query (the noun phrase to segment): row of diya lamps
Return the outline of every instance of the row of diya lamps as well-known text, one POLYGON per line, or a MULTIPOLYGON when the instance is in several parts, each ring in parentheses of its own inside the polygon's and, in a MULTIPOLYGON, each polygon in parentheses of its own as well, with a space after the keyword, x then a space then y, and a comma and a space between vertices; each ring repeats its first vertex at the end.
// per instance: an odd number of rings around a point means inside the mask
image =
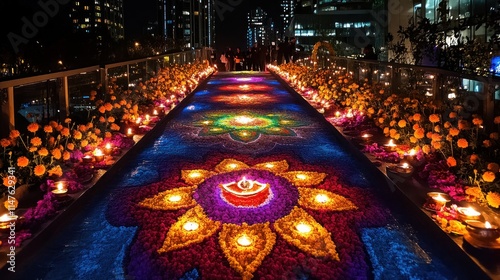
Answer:
MULTIPOLYGON (((464 239, 473 246, 482 248, 493 249, 500 249, 500 228, 495 217, 492 218, 492 214, 488 214, 484 212, 481 212, 469 206, 470 207, 456 207, 456 210, 458 218, 465 226, 466 232, 464 235, 464 239)), ((429 210, 438 212, 446 209, 446 205, 451 201, 451 197, 448 194, 440 192, 429 192, 427 195, 426 208, 429 210)))
POLYGON ((156 107, 153 109, 151 114, 147 114, 142 117, 135 118, 131 120, 126 129, 125 133, 127 137, 132 138, 139 131, 141 127, 145 127, 153 124, 157 122, 159 118, 163 117, 166 114, 167 110, 165 105, 164 104, 160 104, 160 105, 156 107))

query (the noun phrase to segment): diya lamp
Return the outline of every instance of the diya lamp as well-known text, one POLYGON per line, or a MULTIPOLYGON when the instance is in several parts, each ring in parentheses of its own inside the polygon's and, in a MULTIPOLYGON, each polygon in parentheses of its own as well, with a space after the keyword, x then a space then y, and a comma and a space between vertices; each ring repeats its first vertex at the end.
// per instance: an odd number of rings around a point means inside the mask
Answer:
POLYGON ((427 194, 430 199, 430 203, 435 205, 434 210, 439 211, 449 202, 451 201, 451 199, 448 194, 437 192, 429 192, 427 194))
POLYGON ((101 149, 97 148, 96 148, 93 153, 94 157, 96 161, 96 162, 100 162, 104 160, 104 154, 101 149))
POLYGON ((132 128, 128 128, 126 134, 127 137, 132 138, 134 135, 133 130, 132 128))
POLYGON ((55 183, 55 187, 51 192, 57 197, 63 197, 67 195, 68 189, 66 183, 67 182, 61 181, 55 183))
POLYGON ((362 133, 361 138, 363 141, 367 142, 371 141, 371 140, 373 137, 373 135, 368 133, 362 133))
POLYGON ((145 120, 142 121, 143 125, 149 125, 151 121, 151 118, 149 114, 146 114, 145 116, 145 120))
POLYGON ((414 149, 410 149, 409 151, 404 153, 404 157, 406 160, 413 161, 416 154, 416 150, 414 149))
POLYGON ((108 142, 105 146, 104 151, 106 155, 111 155, 112 151, 113 151, 113 147, 112 147, 111 143, 108 142))
POLYGON ((93 156, 89 154, 86 155, 82 157, 82 162, 88 164, 92 162, 93 160, 93 156))
POLYGON ((237 240, 237 244, 243 247, 247 247, 251 245, 252 245, 253 241, 250 237, 245 234, 242 234, 237 240))
POLYGON ((17 215, 3 214, 4 215, 0 216, 0 229, 2 230, 9 229, 11 225, 12 222, 15 222, 18 218, 18 216, 17 215))
POLYGON ((388 143, 386 144, 384 144, 385 150, 388 152, 393 152, 395 151, 397 146, 393 141, 393 139, 390 139, 388 143))
POLYGON ((413 174, 414 168, 409 163, 405 162, 402 163, 397 165, 388 165, 386 168, 387 173, 394 173, 398 175, 398 176, 405 177, 405 178, 409 177, 413 174))
POLYGON ((481 216, 482 216, 480 212, 471 207, 458 207, 457 210, 459 219, 465 222, 467 220, 479 220, 481 216))
POLYGON ((470 220, 466 220, 466 229, 471 238, 481 241, 488 242, 493 242, 500 237, 500 231, 498 226, 487 221, 470 220))

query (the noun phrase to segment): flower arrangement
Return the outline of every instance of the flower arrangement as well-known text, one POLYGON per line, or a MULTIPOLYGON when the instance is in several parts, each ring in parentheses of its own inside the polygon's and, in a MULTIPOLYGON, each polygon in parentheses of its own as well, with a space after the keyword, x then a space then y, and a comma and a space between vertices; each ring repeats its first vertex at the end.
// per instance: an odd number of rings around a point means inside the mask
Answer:
MULTIPOLYGON (((359 127, 363 120, 354 116, 369 117, 375 126, 379 128, 384 135, 413 150, 424 155, 423 161, 430 165, 445 159, 448 171, 456 178, 447 177, 450 194, 461 198, 466 189, 473 186, 478 186, 485 197, 489 195, 490 199, 478 200, 477 203, 485 203, 494 208, 499 208, 500 186, 500 179, 498 175, 500 158, 499 150, 500 116, 493 118, 497 127, 488 132, 483 126, 483 119, 478 115, 468 114, 460 102, 460 96, 451 102, 435 103, 411 91, 399 94, 391 94, 385 89, 385 85, 380 83, 372 85, 366 83, 358 84, 351 75, 341 75, 335 68, 314 70, 298 64, 288 64, 269 68, 288 82, 313 105, 323 101, 328 102, 337 114, 323 110, 325 116, 332 124, 345 127, 359 127)), ((381 159, 394 162, 398 161, 396 154, 392 155, 379 150, 375 144, 371 147, 367 147, 365 151, 372 153, 381 159)), ((426 178, 431 186, 441 179, 436 179, 436 173, 426 178)), ((405 151, 397 151, 401 157, 405 151)), ((439 176, 444 176, 443 170, 439 176)))

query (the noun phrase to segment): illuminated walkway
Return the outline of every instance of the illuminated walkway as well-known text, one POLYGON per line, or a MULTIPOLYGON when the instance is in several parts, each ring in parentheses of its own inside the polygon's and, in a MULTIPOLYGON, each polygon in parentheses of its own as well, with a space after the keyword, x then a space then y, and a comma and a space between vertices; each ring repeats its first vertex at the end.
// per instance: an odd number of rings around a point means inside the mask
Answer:
POLYGON ((264 279, 373 279, 453 279, 458 277, 441 261, 422 243, 417 244, 410 228, 392 215, 383 201, 379 199, 377 178, 339 134, 297 94, 291 92, 270 74, 256 73, 218 73, 172 112, 172 119, 165 123, 162 133, 121 170, 115 181, 91 200, 71 221, 56 232, 32 258, 19 260, 14 279, 237 279, 245 278, 264 279))

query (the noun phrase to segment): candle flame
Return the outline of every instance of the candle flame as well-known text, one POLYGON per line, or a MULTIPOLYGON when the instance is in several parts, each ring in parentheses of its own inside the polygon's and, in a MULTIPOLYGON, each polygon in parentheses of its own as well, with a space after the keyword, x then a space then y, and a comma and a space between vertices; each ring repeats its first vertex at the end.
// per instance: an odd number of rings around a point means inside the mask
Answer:
POLYGON ((485 223, 485 228, 490 229, 492 228, 492 226, 487 220, 485 223))
POLYGON ((302 222, 296 225, 296 229, 301 233, 309 233, 311 230, 311 226, 305 223, 302 222))
POLYGON ((60 181, 57 185, 57 189, 60 191, 62 191, 64 188, 62 181, 61 183, 60 181))
POLYGON ((106 149, 111 149, 111 144, 109 143, 108 142, 105 146, 106 149))
POLYGON ((250 246, 252 244, 252 240, 245 234, 241 235, 237 240, 237 243, 241 246, 245 246, 243 247, 250 246))
POLYGON ((128 128, 127 133, 127 134, 131 135, 132 133, 132 128, 128 128))
POLYGON ((93 153, 95 156, 102 156, 103 154, 102 150, 98 148, 96 148, 93 153))

